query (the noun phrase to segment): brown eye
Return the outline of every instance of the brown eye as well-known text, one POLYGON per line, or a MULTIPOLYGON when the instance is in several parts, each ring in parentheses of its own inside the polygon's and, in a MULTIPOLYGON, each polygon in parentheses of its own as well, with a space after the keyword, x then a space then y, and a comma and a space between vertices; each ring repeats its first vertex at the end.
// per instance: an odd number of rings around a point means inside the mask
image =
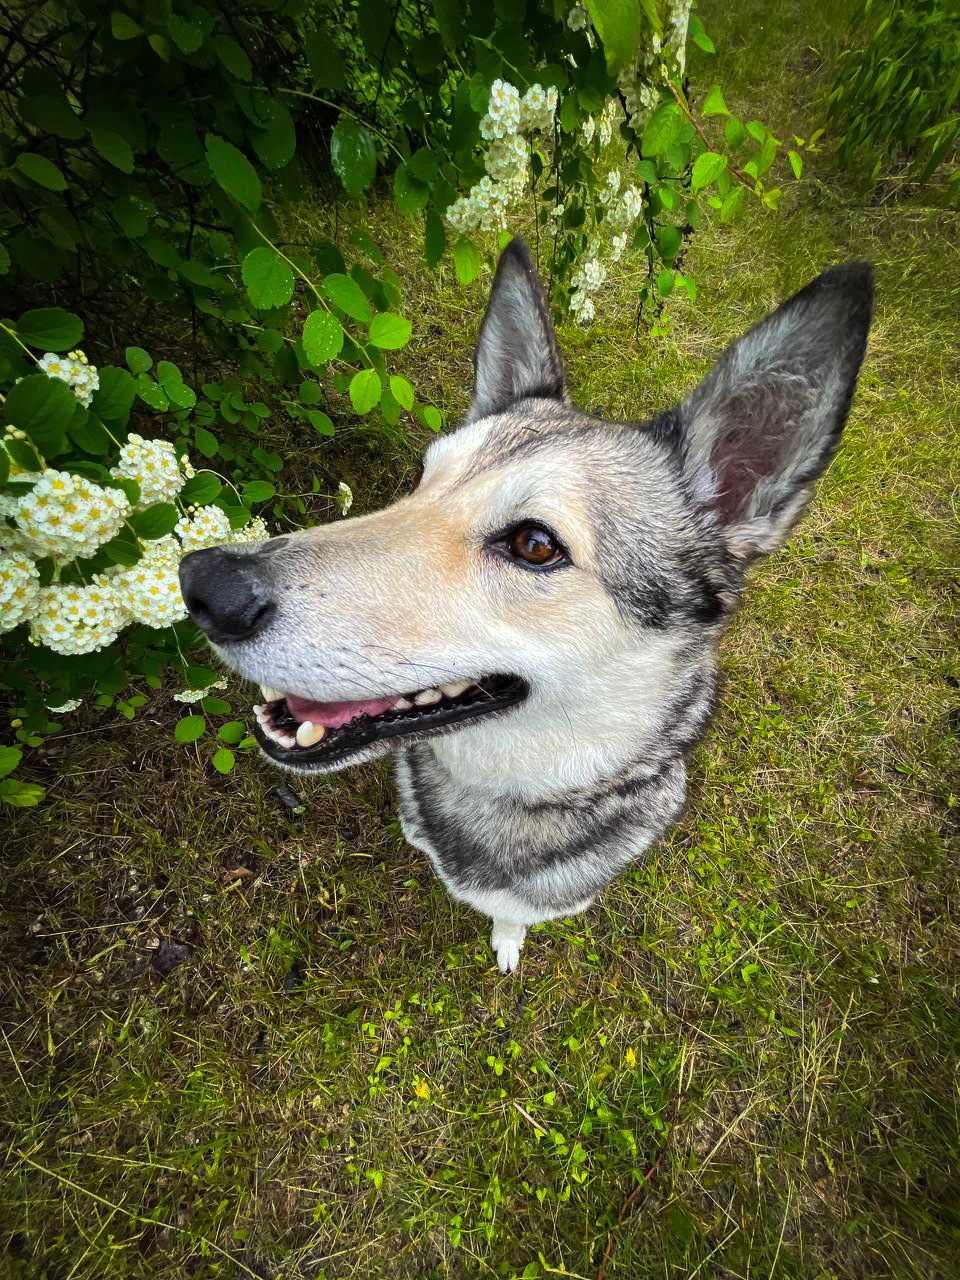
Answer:
POLYGON ((528 564, 539 567, 547 565, 558 560, 563 553, 562 549, 554 538, 547 530, 535 525, 525 525, 514 531, 508 541, 509 549, 514 556, 528 564))

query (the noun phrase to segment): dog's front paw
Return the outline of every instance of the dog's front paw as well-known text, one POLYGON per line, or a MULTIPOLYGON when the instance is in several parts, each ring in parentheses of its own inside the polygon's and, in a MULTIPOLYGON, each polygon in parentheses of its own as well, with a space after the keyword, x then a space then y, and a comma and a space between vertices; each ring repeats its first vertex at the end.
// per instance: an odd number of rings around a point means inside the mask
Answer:
POLYGON ((515 971, 518 966, 526 932, 526 926, 507 921, 494 921, 491 943, 497 959, 498 968, 505 973, 515 971))

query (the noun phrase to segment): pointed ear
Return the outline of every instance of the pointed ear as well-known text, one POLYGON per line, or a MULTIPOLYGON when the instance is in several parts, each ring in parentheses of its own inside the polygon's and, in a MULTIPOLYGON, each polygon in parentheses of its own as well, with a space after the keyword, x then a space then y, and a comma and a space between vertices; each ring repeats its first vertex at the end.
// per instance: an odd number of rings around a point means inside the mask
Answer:
POLYGON ((811 497, 813 486, 834 453, 848 413, 866 345, 873 300, 873 270, 868 262, 852 262, 824 272, 728 349, 703 382, 675 414, 666 435, 679 451, 692 495, 723 529, 732 554, 744 563, 781 545, 811 497))
POLYGON ((501 254, 485 318, 481 326, 475 357, 475 396, 464 422, 469 422, 503 410, 519 399, 535 396, 566 401, 564 375, 546 296, 528 249, 521 239, 513 239, 501 254))

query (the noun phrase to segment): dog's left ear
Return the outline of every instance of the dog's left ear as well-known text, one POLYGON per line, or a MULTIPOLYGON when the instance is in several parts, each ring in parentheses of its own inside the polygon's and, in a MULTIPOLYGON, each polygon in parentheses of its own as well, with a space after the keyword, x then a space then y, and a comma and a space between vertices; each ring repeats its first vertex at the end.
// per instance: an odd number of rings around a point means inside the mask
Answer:
POLYGON ((475 393, 464 422, 470 422, 505 409, 518 400, 530 397, 566 400, 564 373, 546 296, 529 251, 523 241, 515 237, 505 249, 500 258, 486 314, 480 330, 475 357, 475 393))
POLYGON ((813 485, 833 455, 842 432, 865 351, 873 301, 873 271, 868 262, 853 262, 827 270, 729 348, 701 384, 681 407, 657 423, 655 429, 678 450, 693 497, 721 527, 732 554, 743 564, 780 546, 811 497, 813 485))

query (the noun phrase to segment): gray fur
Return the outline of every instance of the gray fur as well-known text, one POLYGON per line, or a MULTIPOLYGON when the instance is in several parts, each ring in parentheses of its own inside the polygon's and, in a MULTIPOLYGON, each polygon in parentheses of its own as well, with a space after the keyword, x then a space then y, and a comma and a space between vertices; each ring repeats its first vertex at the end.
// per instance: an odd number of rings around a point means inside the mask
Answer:
MULTIPOLYGON (((716 645, 738 601, 748 563, 783 542, 838 443, 863 356, 873 299, 870 267, 856 263, 827 271, 731 347, 686 402, 642 425, 602 422, 570 406, 545 298, 526 249, 515 242, 502 257, 477 349, 475 399, 460 430, 430 445, 419 490, 383 511, 236 551, 236 580, 268 591, 272 612, 254 634, 216 644, 225 661, 253 680, 319 702, 396 696, 449 682, 496 674, 522 679, 529 690, 523 703, 473 719, 420 730, 417 720, 327 762, 288 764, 305 772, 330 771, 392 752, 395 756, 402 826, 409 841, 424 851, 452 895, 494 918, 493 942, 501 969, 515 968, 528 924, 578 911, 673 823, 686 801, 688 752, 706 730, 716 695, 716 645), (555 530, 570 555, 554 570, 532 573, 497 550, 501 532, 529 520, 555 530)), ((233 634, 229 615, 208 629, 216 636, 233 634)), ((247 586, 244 608, 260 607, 247 586)), ((216 601, 230 595, 218 578, 216 601)))

